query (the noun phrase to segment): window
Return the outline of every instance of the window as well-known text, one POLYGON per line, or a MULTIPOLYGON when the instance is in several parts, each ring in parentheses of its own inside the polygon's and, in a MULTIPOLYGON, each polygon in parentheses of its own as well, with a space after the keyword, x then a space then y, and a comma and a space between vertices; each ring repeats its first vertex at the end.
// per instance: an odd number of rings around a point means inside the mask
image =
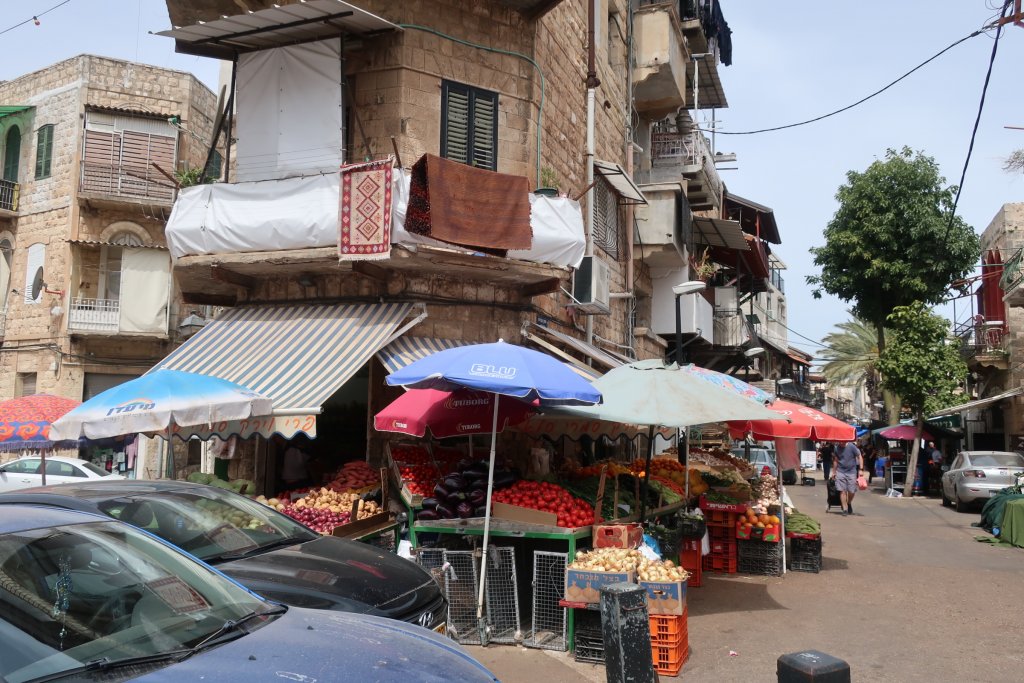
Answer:
POLYGON ((493 171, 497 171, 497 127, 498 97, 497 93, 449 81, 442 81, 441 157, 493 171))
POLYGON ((39 128, 37 132, 36 164, 35 171, 35 179, 48 178, 51 174, 53 141, 53 134, 54 124, 48 124, 39 128))
POLYGON ((3 472, 10 474, 36 474, 42 462, 38 459, 25 459, 16 461, 4 466, 3 472))
POLYGON ((17 373, 16 380, 16 397, 28 396, 36 393, 37 385, 37 373, 17 373))
POLYGON ((110 244, 106 244, 101 247, 100 262, 100 277, 98 291, 98 298, 110 300, 120 300, 123 251, 123 247, 143 247, 143 241, 136 235, 130 232, 119 232, 109 240, 110 244))
POLYGON ((86 476, 84 472, 76 467, 66 462, 51 460, 47 460, 45 470, 47 476, 53 476, 76 477, 84 478, 86 476))
POLYGON ((609 184, 603 178, 599 178, 594 185, 592 199, 595 203, 594 220, 594 244, 598 246, 614 259, 618 260, 620 255, 620 225, 619 216, 618 197, 609 184))

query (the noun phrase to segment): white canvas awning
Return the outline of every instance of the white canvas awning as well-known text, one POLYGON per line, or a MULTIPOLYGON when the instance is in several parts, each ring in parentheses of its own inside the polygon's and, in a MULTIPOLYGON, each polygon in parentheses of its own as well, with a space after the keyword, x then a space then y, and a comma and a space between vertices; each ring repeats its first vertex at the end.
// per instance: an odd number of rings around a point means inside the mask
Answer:
POLYGON ((1004 399, 1019 395, 1024 394, 1024 387, 1018 387, 996 395, 945 408, 934 413, 929 417, 932 418, 959 413, 971 410, 971 409, 984 407, 998 402, 1004 399))

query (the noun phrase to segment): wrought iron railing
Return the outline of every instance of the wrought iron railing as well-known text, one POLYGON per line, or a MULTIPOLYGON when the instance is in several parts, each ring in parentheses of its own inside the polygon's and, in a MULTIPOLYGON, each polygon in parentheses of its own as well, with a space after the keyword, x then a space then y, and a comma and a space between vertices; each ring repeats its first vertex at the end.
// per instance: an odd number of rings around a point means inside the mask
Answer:
POLYGON ((10 180, 0 180, 0 209, 10 211, 17 211, 20 191, 20 187, 18 183, 10 180))
POLYGON ((954 324, 953 333, 960 342, 960 350, 963 357, 968 358, 979 355, 988 355, 1008 352, 1008 328, 1005 321, 987 321, 981 316, 976 316, 970 320, 954 324))
POLYGON ((999 287, 1006 293, 1020 284, 1022 277, 1022 264, 1024 264, 1024 248, 1017 251, 1003 266, 1003 272, 999 282, 999 287))
POLYGON ((83 194, 102 195, 135 199, 144 199, 167 205, 173 204, 176 189, 169 179, 151 166, 114 164, 100 164, 83 161, 80 185, 80 190, 83 194))
POLYGON ((714 163, 714 158, 709 141, 698 129, 688 133, 670 132, 652 132, 651 161, 653 166, 671 166, 680 165, 684 167, 684 172, 694 173, 701 172, 706 176, 712 196, 720 197, 722 192, 721 180, 714 163))
POLYGON ((112 332, 119 332, 119 301, 110 299, 82 298, 74 298, 71 303, 68 320, 68 330, 73 331, 112 332))

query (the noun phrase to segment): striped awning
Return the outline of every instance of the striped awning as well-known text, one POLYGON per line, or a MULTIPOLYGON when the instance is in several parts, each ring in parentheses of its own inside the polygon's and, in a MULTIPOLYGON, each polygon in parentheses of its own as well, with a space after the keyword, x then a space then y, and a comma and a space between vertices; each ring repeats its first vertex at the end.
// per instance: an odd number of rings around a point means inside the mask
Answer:
POLYGON ((234 382, 273 399, 275 414, 318 413, 323 403, 355 374, 390 338, 413 307, 405 303, 255 307, 232 308, 209 324, 155 367, 210 375, 234 382))
MULTIPOLYGON (((389 345, 378 352, 377 356, 387 369, 391 373, 427 356, 446 349, 467 345, 474 342, 448 339, 404 336, 397 339, 389 345)), ((581 364, 575 359, 556 349, 553 354, 560 360, 567 361, 566 365, 589 381, 597 379, 602 373, 581 364)), ((551 351, 551 347, 545 350, 551 351)))
POLYGON ((392 373, 410 364, 436 352, 465 345, 470 343, 458 340, 409 336, 401 336, 377 353, 378 358, 389 372, 392 373))

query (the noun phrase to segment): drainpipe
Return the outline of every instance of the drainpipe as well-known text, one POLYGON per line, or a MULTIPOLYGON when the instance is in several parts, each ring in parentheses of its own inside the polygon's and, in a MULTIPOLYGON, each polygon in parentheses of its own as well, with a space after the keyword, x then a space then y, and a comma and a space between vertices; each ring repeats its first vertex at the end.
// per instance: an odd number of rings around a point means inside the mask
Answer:
MULTIPOLYGON (((586 256, 594 258, 594 202, 595 194, 593 186, 594 182, 595 135, 595 111, 596 89, 600 84, 596 70, 596 40, 597 0, 588 0, 588 30, 587 75, 586 81, 587 93, 586 148, 586 186, 590 194, 587 199, 586 212, 587 235, 586 256)), ((593 316, 587 316, 586 325, 586 344, 593 344, 593 316)))

